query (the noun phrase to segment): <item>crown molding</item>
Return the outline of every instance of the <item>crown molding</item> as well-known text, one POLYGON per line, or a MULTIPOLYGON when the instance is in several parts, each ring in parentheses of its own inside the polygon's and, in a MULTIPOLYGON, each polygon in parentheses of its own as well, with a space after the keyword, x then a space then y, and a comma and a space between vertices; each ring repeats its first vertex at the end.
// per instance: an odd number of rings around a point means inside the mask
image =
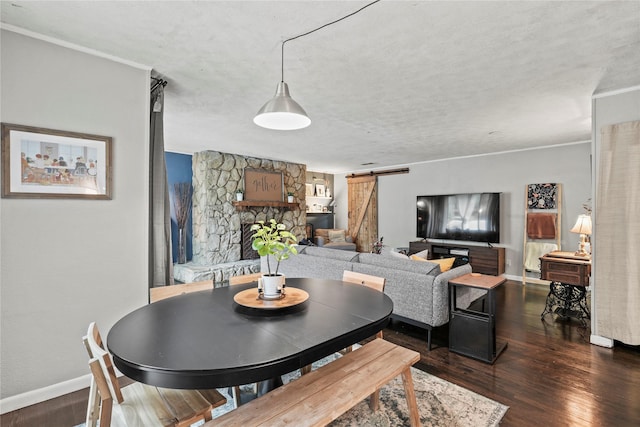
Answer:
POLYGON ((153 67, 128 60, 93 49, 65 41, 41 34, 19 27, 10 24, 0 23, 0 29, 12 32, 40 40, 66 48, 84 53, 98 57, 116 62, 139 69, 151 72, 153 67))

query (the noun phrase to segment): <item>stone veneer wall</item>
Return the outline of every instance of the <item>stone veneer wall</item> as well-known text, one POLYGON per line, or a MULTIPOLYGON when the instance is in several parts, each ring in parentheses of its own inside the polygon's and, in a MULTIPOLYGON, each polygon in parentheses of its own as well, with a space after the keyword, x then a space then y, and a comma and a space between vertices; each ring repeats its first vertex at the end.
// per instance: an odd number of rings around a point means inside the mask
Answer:
POLYGON ((192 210, 193 228, 193 256, 192 263, 196 265, 212 265, 232 262, 241 260, 241 224, 273 219, 282 223, 300 239, 305 236, 306 215, 305 210, 305 195, 306 165, 255 158, 213 151, 194 153, 192 160, 193 176, 193 206, 192 210), (260 169, 283 172, 285 197, 288 191, 294 192, 294 201, 298 203, 298 209, 292 209, 265 207, 250 207, 240 211, 232 203, 236 198, 236 190, 243 187, 243 168, 260 169))

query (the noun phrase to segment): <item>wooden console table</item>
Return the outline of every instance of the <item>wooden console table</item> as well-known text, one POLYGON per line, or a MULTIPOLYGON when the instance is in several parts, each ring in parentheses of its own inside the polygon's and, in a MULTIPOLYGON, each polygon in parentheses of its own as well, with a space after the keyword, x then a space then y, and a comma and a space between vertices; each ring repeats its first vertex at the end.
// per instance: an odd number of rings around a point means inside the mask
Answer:
POLYGON ((540 258, 541 264, 541 279, 551 281, 549 293, 547 297, 545 307, 541 315, 542 320, 546 314, 555 313, 562 317, 571 317, 579 319, 584 324, 591 317, 586 298, 586 289, 589 285, 589 281, 591 270, 591 262, 589 258, 575 256, 573 252, 566 252, 556 251, 547 254, 540 258))
POLYGON ((460 244, 444 244, 420 241, 414 241, 410 243, 409 255, 413 254, 421 251, 427 249, 429 250, 429 258, 442 258, 455 257, 462 263, 468 263, 472 266, 472 270, 475 272, 493 276, 498 276, 505 273, 505 247, 493 247, 475 246, 460 244))
POLYGON ((450 297, 449 350, 470 357, 493 364, 507 345, 506 341, 497 345, 495 332, 496 316, 496 306, 495 289, 506 281, 505 277, 500 277, 470 273, 449 281, 450 297), (460 309, 456 303, 456 289, 464 286, 487 290, 487 312, 480 312, 469 309, 460 309))

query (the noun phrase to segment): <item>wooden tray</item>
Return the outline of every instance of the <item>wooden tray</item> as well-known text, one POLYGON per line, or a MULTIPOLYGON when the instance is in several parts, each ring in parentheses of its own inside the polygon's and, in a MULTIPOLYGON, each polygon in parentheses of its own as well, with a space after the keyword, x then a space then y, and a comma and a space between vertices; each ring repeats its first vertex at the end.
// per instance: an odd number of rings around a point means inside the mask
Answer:
POLYGON ((259 297, 257 288, 251 288, 237 293, 234 297, 234 301, 238 304, 245 307, 257 309, 274 310, 296 306, 304 302, 309 298, 309 294, 305 291, 301 289, 290 287, 285 287, 285 296, 279 299, 271 300, 264 300, 259 297))

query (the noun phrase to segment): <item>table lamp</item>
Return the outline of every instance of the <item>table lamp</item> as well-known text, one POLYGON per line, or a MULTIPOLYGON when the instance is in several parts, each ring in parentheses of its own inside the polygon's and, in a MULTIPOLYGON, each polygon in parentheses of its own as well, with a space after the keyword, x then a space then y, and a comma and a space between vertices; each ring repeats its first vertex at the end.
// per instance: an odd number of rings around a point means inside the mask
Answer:
POLYGON ((591 235, 592 231, 592 224, 590 215, 580 214, 575 224, 571 230, 571 232, 580 234, 579 250, 574 255, 582 257, 587 257, 591 254, 585 252, 585 248, 587 241, 587 235, 591 235))

